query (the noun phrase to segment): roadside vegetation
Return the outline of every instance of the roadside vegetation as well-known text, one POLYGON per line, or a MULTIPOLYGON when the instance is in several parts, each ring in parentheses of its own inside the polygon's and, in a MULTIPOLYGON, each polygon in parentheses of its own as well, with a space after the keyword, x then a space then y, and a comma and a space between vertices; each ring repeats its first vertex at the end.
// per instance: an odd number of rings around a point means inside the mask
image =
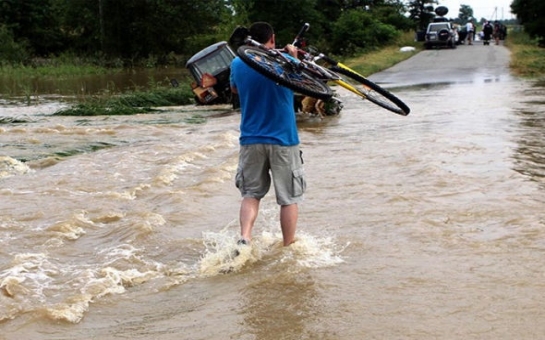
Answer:
POLYGON ((113 96, 94 96, 89 99, 65 109, 60 110, 54 113, 54 115, 67 116, 87 116, 110 115, 128 115, 144 113, 152 113, 162 111, 157 107, 184 105, 193 103, 193 95, 189 86, 184 86, 176 88, 162 86, 146 91, 140 91, 128 92, 113 96))
POLYGON ((363 75, 367 76, 391 67, 400 62, 411 57, 422 50, 422 43, 415 41, 415 36, 414 32, 404 32, 392 43, 379 49, 364 52, 356 56, 346 59, 343 63, 347 65, 363 75), (401 47, 411 47, 415 49, 411 51, 401 51, 401 47))
POLYGON ((191 89, 189 80, 183 82, 177 87, 173 87, 167 80, 159 82, 150 82, 149 88, 145 90, 134 90, 115 93, 108 92, 103 95, 83 97, 80 102, 70 107, 58 111, 53 115, 70 116, 87 116, 110 115, 128 115, 144 113, 152 113, 162 111, 157 107, 162 107, 184 105, 194 103, 194 95, 191 89))
POLYGON ((512 54, 511 55, 510 67, 514 74, 524 77, 532 78, 545 79, 545 48, 539 47, 538 42, 536 38, 531 38, 525 31, 515 31, 509 33, 505 41, 505 46, 509 48, 512 54))
POLYGON ((76 56, 67 54, 51 58, 34 58, 27 63, 16 63, 0 62, 0 74, 2 77, 19 78, 21 79, 29 77, 56 77, 79 76, 91 75, 112 74, 123 70, 123 67, 107 67, 98 65, 93 60, 80 58, 76 56))

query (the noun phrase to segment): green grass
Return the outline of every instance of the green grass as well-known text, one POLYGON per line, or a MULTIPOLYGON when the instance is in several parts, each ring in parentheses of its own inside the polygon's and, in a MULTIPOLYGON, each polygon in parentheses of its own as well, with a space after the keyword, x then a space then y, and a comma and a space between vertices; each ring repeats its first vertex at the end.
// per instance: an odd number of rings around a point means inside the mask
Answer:
POLYGON ((54 113, 54 115, 63 116, 88 116, 111 115, 130 115, 144 113, 152 113, 161 111, 153 107, 167 106, 186 105, 192 103, 194 96, 188 85, 176 88, 158 87, 148 91, 136 91, 114 96, 93 97, 90 99, 54 113))
POLYGON ((0 90, 1 96, 11 97, 23 95, 26 99, 27 106, 32 104, 31 97, 40 92, 36 87, 41 81, 54 82, 61 82, 72 79, 78 79, 83 76, 98 76, 115 74, 124 70, 117 67, 104 67, 71 55, 63 55, 63 56, 49 59, 37 58, 32 60, 28 65, 18 64, 10 64, 0 61, 0 84, 2 84, 0 90))
POLYGON ((71 76, 94 75, 109 74, 118 72, 122 69, 111 69, 88 64, 81 64, 54 62, 47 62, 49 63, 28 66, 26 65, 0 65, 0 76, 15 78, 19 79, 39 77, 64 77, 71 76))
POLYGON ((350 58, 342 62, 364 76, 368 76, 393 66, 398 63, 411 57, 422 50, 422 43, 416 42, 415 39, 414 32, 404 32, 400 38, 394 43, 378 50, 365 53, 357 57, 350 58), (415 50, 411 52, 401 52, 400 48, 406 46, 414 47, 415 50))
POLYGON ((509 48, 512 54, 511 55, 510 67, 513 73, 522 77, 533 78, 545 78, 545 48, 538 47, 536 39, 532 39, 526 33, 519 31, 514 32, 510 32, 505 41, 505 46, 509 48))

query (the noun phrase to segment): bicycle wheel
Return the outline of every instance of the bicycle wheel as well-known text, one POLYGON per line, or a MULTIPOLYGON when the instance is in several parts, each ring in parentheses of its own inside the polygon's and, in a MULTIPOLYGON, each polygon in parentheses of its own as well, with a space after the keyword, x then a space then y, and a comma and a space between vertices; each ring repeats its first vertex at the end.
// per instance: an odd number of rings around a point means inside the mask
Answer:
POLYGON ((295 70, 293 65, 281 57, 275 55, 270 51, 264 50, 257 47, 249 46, 241 46, 237 51, 240 58, 247 64, 258 72, 281 85, 301 94, 319 99, 326 100, 332 97, 333 92, 325 82, 315 78, 313 74, 305 69, 295 70))
POLYGON ((357 82, 360 86, 356 88, 362 95, 362 97, 379 106, 390 111, 403 116, 407 116, 410 112, 410 108, 401 100, 385 89, 362 76, 349 70, 336 66, 332 66, 331 70, 350 78, 357 82))

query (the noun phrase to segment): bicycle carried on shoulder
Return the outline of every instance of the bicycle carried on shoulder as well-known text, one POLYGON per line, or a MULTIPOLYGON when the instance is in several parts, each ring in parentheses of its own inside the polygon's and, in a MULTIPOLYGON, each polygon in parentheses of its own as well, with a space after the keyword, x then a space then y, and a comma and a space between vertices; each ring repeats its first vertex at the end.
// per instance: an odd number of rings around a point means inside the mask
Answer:
MULTIPOLYGON (((247 36, 244 40, 244 44, 237 48, 237 53, 243 61, 258 72, 281 85, 301 94, 323 100, 328 100, 333 96, 333 92, 327 83, 332 82, 373 103, 383 108, 400 115, 407 116, 410 112, 410 108, 401 100, 387 90, 374 83, 347 66, 321 53, 314 51, 308 52, 298 47, 298 59, 287 55, 283 49, 270 49, 247 36), (324 67, 316 62, 323 61, 324 67)), ((310 27, 307 22, 296 36, 293 45, 297 46, 302 36, 310 27)))

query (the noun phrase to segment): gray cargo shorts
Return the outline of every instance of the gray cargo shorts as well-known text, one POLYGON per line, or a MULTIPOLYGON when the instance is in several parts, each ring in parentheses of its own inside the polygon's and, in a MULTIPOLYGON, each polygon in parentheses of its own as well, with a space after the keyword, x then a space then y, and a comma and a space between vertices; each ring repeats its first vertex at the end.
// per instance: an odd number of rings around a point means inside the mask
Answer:
POLYGON ((241 145, 239 153, 239 160, 237 172, 235 180, 236 187, 240 190, 242 197, 250 197, 258 199, 262 198, 268 193, 271 183, 271 174, 275 190, 276 200, 279 205, 289 205, 302 201, 306 186, 306 181, 304 175, 303 161, 301 152, 298 145, 294 146, 283 146, 267 144, 253 144, 251 145, 241 145))

